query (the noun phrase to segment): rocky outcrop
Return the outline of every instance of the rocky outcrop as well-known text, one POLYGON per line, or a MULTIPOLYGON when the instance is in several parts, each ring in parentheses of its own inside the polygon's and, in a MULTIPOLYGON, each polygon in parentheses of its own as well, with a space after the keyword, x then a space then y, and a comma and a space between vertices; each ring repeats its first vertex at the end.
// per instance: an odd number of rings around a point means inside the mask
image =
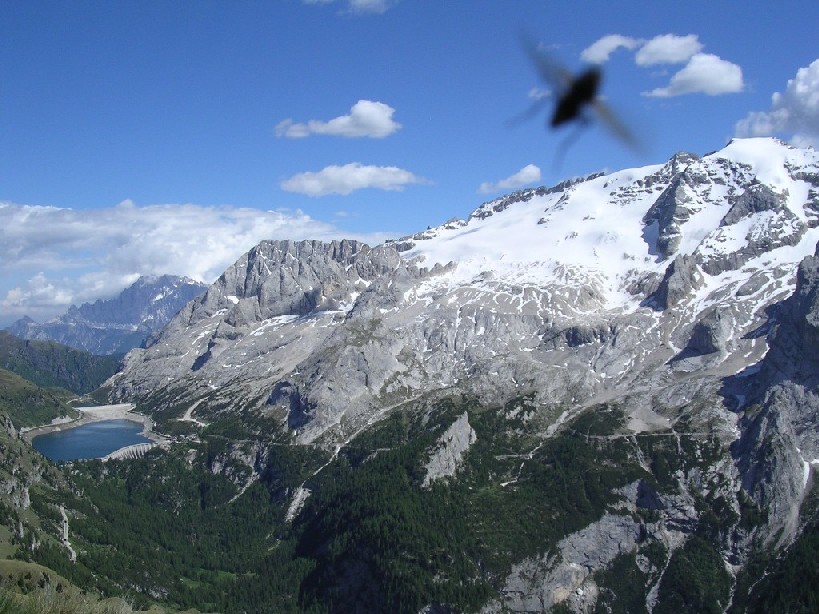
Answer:
POLYGON ((18 432, 11 420, 6 414, 0 414, 0 429, 7 434, 9 438, 16 439, 18 436, 18 432))
POLYGON ((192 325, 222 309, 229 310, 223 319, 227 326, 240 327, 251 322, 283 315, 304 315, 316 310, 328 310, 337 306, 337 301, 346 297, 359 276, 348 276, 347 269, 362 249, 369 251, 368 247, 356 241, 344 241, 325 244, 317 241, 266 241, 259 244, 223 273, 201 298, 186 308, 186 325, 192 325))
POLYGON ((761 184, 753 184, 748 187, 732 206, 720 222, 720 227, 735 224, 753 215, 764 211, 777 212, 784 212, 786 208, 786 195, 776 193, 768 186, 761 184))
POLYGON ((819 384, 819 244, 817 244, 817 253, 802 260, 798 267, 796 275, 796 286, 792 295, 774 309, 775 325, 769 339, 770 348, 757 375, 753 379, 756 386, 755 397, 766 394, 772 386, 789 384, 801 386, 808 390, 814 390, 819 384))
POLYGON ((726 343, 733 333, 735 323, 730 310, 715 306, 705 311, 693 328, 686 349, 693 354, 708 354, 726 351, 726 343))
POLYGON ((796 245, 800 242, 808 228, 786 205, 788 194, 776 194, 770 187, 758 184, 750 185, 736 201, 720 222, 720 228, 706 243, 701 253, 702 268, 707 274, 716 275, 729 270, 736 270, 752 259, 780 247, 796 245), (726 244, 732 247, 724 249, 726 244))
POLYGON ((696 259, 691 255, 679 255, 669 264, 656 291, 646 300, 646 304, 661 309, 667 309, 672 308, 691 295, 703 282, 703 277, 697 265, 696 259))
POLYGON ((616 334, 609 323, 603 322, 585 324, 576 324, 556 331, 551 329, 543 335, 543 349, 552 350, 564 347, 578 347, 594 343, 605 343, 616 334))
MULTIPOLYGON (((819 243, 815 254, 802 260, 797 270, 795 291, 778 314, 780 324, 771 340, 772 355, 770 359, 772 363, 777 362, 779 357, 790 357, 792 365, 799 369, 791 376, 810 385, 815 384, 819 372, 814 368, 819 360, 819 243)), ((787 363, 778 362, 778 368, 788 374, 787 363)))
POLYGON ((316 313, 342 310, 344 301, 349 301, 366 289, 369 283, 406 265, 394 249, 386 247, 371 248, 357 241, 344 240, 325 243, 318 241, 266 241, 251 250, 224 273, 200 299, 189 304, 169 328, 170 333, 211 318, 218 312, 221 318, 216 337, 234 339, 241 336, 242 329, 261 321, 282 316, 303 316, 316 313))
POLYGON ((470 446, 478 439, 474 429, 469 425, 468 414, 465 412, 445 431, 439 439, 435 448, 430 455, 429 460, 425 466, 426 474, 423 481, 423 486, 428 486, 437 480, 455 475, 462 462, 470 446))
POLYGON ((656 250, 664 260, 677 251, 681 240, 681 228, 698 209, 697 202, 690 184, 690 180, 685 170, 681 170, 675 177, 643 218, 643 223, 647 225, 657 224, 657 235, 656 250))
POLYGON ((528 559, 514 566, 501 591, 501 600, 491 603, 483 610, 486 614, 498 612, 545 612, 575 596, 594 597, 597 588, 595 584, 586 582, 594 572, 604 569, 617 557, 633 551, 641 537, 641 526, 628 516, 605 514, 600 520, 560 541, 556 552, 536 559, 528 559))

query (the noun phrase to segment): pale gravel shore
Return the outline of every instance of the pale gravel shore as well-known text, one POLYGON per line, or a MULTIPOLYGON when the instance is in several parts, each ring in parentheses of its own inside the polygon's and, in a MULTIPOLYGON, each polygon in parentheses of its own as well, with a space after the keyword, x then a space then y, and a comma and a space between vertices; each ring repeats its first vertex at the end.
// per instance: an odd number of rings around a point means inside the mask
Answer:
POLYGON ((152 431, 153 421, 147 416, 134 412, 135 405, 130 403, 76 408, 80 413, 80 417, 74 420, 58 419, 49 424, 26 430, 21 433, 22 438, 30 443, 37 436, 52 432, 66 430, 94 422, 123 419, 142 424, 143 428, 142 435, 157 443, 163 443, 167 440, 152 431))

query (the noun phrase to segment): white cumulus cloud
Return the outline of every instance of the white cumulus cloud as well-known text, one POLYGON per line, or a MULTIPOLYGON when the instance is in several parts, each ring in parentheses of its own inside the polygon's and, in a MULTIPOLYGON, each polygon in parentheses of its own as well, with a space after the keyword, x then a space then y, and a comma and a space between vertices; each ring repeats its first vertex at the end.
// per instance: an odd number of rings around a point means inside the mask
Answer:
POLYGON ((311 196, 323 196, 331 194, 347 195, 357 190, 368 188, 373 188, 390 191, 399 191, 411 184, 428 183, 427 180, 408 171, 394 166, 382 166, 366 165, 356 162, 343 165, 330 165, 319 171, 300 173, 281 182, 281 187, 284 191, 299 193, 311 196))
POLYGON ((597 64, 601 64, 607 61, 612 53, 620 48, 625 48, 630 50, 636 48, 640 43, 637 39, 619 34, 610 34, 601 38, 581 52, 581 59, 587 62, 597 64))
POLYGON ((698 53, 691 57, 685 67, 673 75, 668 85, 645 93, 645 95, 657 97, 669 97, 695 93, 703 93, 709 95, 717 95, 740 92, 744 90, 744 82, 741 67, 712 54, 698 53))
POLYGON ((68 306, 115 295, 141 275, 178 274, 210 283, 245 252, 264 239, 319 239, 358 238, 372 244, 381 243, 386 237, 378 235, 352 237, 330 224, 316 220, 298 210, 272 210, 186 204, 138 206, 128 200, 114 207, 82 210, 0 203, 0 315, 7 320, 29 315, 39 321, 63 312, 68 306))
POLYGON ((712 54, 702 53, 703 45, 696 34, 681 35, 673 34, 662 34, 649 39, 640 39, 618 34, 610 34, 599 39, 581 52, 581 58, 587 62, 600 64, 606 62, 612 53, 621 48, 636 50, 634 56, 635 62, 638 66, 645 67, 667 64, 687 64, 673 76, 667 86, 655 88, 643 95, 658 97, 668 97, 694 93, 713 95, 741 92, 745 87, 741 68, 737 65, 712 54))
POLYGON ((647 41, 640 47, 635 56, 636 63, 641 66, 647 66, 661 64, 678 64, 686 62, 693 56, 701 51, 704 46, 698 41, 698 36, 693 34, 682 36, 671 34, 663 34, 655 37, 647 41))
POLYGON ((480 185, 478 191, 479 193, 486 194, 497 191, 515 189, 540 181, 541 177, 541 169, 533 164, 529 164, 516 173, 506 178, 496 182, 485 182, 480 185))
POLYGON ((391 118, 396 110, 384 103, 367 100, 358 100, 350 110, 349 114, 340 116, 328 121, 310 120, 305 123, 297 123, 289 118, 279 122, 275 129, 276 135, 280 137, 303 138, 312 134, 338 136, 353 138, 363 137, 376 138, 382 138, 394 133, 402 126, 391 118))
POLYGON ((737 136, 769 136, 779 133, 792 135, 792 141, 799 146, 811 145, 819 148, 819 59, 815 59, 809 66, 798 69, 796 76, 788 81, 784 93, 776 92, 772 95, 771 109, 769 111, 753 112, 736 124, 736 132, 737 136))
POLYGON ((391 7, 393 3, 388 0, 348 0, 350 8, 353 12, 366 13, 383 13, 391 7))
MULTIPOLYGON (((347 12, 362 14, 381 14, 385 12, 394 5, 396 0, 346 0, 347 12)), ((330 4, 336 0, 303 0, 304 4, 330 4)))

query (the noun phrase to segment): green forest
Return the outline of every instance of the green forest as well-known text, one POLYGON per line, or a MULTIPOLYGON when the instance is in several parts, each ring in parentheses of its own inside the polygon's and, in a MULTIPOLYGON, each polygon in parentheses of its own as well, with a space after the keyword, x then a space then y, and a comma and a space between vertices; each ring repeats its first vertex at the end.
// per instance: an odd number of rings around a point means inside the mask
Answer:
MULTIPOLYGON (((157 602, 176 609, 229 612, 328 612, 373 611, 416 612, 431 603, 474 612, 496 595, 515 561, 549 552, 561 538, 597 520, 605 512, 620 514, 618 489, 638 479, 659 492, 671 485, 663 479, 670 467, 687 469, 686 463, 702 462, 658 443, 662 438, 605 438, 622 427, 623 415, 614 407, 602 406, 576 417, 561 436, 539 441, 526 433, 518 410, 528 407, 526 397, 498 407, 485 407, 470 399, 455 398, 396 412, 343 447, 334 458, 317 449, 269 442, 254 481, 237 486, 226 475, 247 475, 247 467, 228 471, 225 465, 247 434, 240 419, 202 433, 200 443, 154 452, 139 460, 71 463, 63 467, 70 489, 32 488, 32 507, 46 533, 56 535, 61 503, 70 515, 71 544, 78 554, 77 563, 69 563, 63 546, 47 539, 31 550, 18 549, 16 557, 44 565, 79 585, 105 596, 124 596, 137 607, 146 608, 157 602), (441 432, 465 411, 478 437, 457 477, 423 487, 425 458, 441 432), (292 523, 284 519, 293 492, 302 486, 312 493, 292 523), (649 458, 654 471, 645 471, 636 458, 649 458), (530 458, 521 463, 521 450, 531 450, 530 458)), ((651 541, 639 547, 668 570, 660 587, 660 612, 687 606, 706 611, 726 605, 727 595, 719 555, 704 535, 669 557, 651 541), (691 584, 692 573, 704 580, 691 584)), ((636 574, 644 584, 650 579, 623 560, 609 572, 612 586, 620 575, 636 574)), ((616 598, 600 603, 624 604, 625 594, 618 590, 616 598)), ((646 508, 637 512, 649 520, 655 512, 646 508)), ((702 501, 705 510, 719 502, 702 501)), ((261 425, 248 420, 255 432, 261 425)))
POLYGON ((119 368, 121 357, 113 356, 98 356, 50 341, 30 341, 20 339, 0 329, 0 368, 15 373, 38 387, 49 388, 61 388, 77 394, 87 394, 99 388, 101 384, 119 368))

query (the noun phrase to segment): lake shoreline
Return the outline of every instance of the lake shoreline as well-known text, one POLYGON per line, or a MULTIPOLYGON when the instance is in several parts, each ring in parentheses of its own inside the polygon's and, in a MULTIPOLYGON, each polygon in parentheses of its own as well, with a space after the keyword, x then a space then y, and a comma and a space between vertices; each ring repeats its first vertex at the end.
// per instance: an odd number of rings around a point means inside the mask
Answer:
POLYGON ((30 444, 38 436, 54 432, 69 430, 94 422, 122 419, 141 424, 143 428, 141 435, 157 444, 162 444, 168 442, 165 438, 153 432, 153 422, 151 418, 133 411, 136 405, 130 403, 121 403, 121 404, 75 408, 82 414, 78 418, 61 422, 59 418, 49 424, 31 428, 21 432, 20 436, 30 444))

